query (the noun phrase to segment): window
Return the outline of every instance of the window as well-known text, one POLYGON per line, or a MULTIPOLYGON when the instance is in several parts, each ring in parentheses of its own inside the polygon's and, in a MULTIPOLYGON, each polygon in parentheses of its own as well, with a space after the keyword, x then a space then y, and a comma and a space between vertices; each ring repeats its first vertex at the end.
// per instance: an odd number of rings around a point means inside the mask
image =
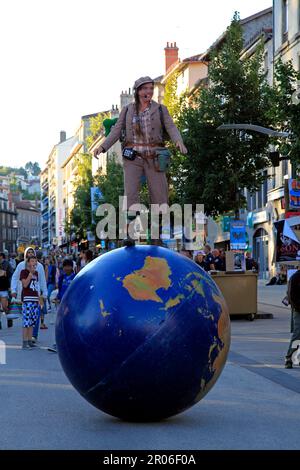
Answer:
POLYGON ((288 13, 288 0, 282 0, 282 42, 283 42, 287 41, 288 37, 288 24, 289 20, 288 13))

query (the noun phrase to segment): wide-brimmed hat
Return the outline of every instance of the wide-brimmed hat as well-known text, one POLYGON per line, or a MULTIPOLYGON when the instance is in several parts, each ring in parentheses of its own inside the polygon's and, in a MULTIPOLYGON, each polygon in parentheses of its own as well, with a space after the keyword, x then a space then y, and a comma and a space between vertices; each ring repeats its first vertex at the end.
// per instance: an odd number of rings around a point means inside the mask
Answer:
POLYGON ((150 76, 144 76, 146 77, 141 77, 135 81, 134 86, 134 90, 136 90, 141 86, 147 83, 151 83, 154 84, 154 80, 149 77, 150 76))

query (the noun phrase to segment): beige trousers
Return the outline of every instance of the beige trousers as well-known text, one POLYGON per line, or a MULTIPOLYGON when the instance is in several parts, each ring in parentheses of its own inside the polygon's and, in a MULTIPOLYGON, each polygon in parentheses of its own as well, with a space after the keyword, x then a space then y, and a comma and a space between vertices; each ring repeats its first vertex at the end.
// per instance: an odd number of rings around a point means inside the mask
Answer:
POLYGON ((127 206, 129 210, 131 205, 140 203, 140 198, 139 194, 141 182, 141 177, 144 173, 146 177, 150 196, 150 204, 168 204, 168 185, 165 172, 160 172, 156 171, 153 159, 145 159, 138 157, 132 161, 123 158, 124 182, 125 196, 127 196, 127 206))

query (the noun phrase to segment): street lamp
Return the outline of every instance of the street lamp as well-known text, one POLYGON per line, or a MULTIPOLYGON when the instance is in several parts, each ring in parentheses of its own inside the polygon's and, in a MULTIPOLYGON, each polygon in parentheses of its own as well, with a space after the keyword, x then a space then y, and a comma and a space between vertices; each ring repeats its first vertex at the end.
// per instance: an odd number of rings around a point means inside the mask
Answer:
POLYGON ((257 132, 274 137, 290 138, 292 134, 288 132, 284 132, 276 131, 272 129, 263 127, 258 125, 248 124, 222 124, 216 129, 219 130, 229 130, 233 129, 244 130, 251 130, 257 132))

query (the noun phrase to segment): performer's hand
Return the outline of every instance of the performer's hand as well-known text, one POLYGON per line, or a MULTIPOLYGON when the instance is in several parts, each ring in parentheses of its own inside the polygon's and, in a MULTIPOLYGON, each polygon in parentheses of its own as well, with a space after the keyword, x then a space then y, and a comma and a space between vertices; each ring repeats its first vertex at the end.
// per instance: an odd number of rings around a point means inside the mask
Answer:
POLYGON ((182 154, 187 154, 187 152, 188 152, 186 147, 185 146, 181 141, 177 141, 176 143, 176 147, 179 149, 182 154))
POLYGON ((98 148, 94 150, 94 157, 98 159, 98 156, 99 154, 104 152, 104 150, 102 146, 98 147, 98 148))

